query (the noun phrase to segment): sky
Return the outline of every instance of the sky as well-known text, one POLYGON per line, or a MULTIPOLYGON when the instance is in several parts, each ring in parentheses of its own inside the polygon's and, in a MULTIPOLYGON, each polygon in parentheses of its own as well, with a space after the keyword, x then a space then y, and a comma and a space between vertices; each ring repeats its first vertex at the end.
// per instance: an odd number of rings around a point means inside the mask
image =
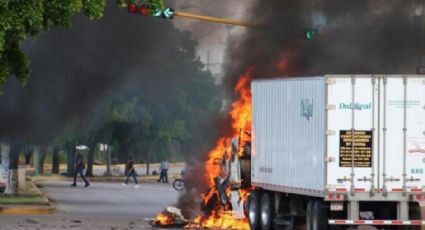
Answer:
MULTIPOLYGON (((218 84, 223 76, 224 67, 223 66, 227 47, 232 36, 238 36, 245 31, 245 27, 227 25, 208 22, 198 21, 190 19, 176 17, 173 21, 175 27, 184 30, 192 31, 192 38, 198 41, 199 44, 196 51, 202 62, 206 64, 208 63, 208 53, 209 55, 209 69, 214 75, 218 84)), ((183 1, 169 1, 176 11, 189 12, 199 14, 206 14, 212 16, 227 18, 231 19, 246 20, 249 16, 248 10, 254 1, 250 0, 187 0, 183 1)))

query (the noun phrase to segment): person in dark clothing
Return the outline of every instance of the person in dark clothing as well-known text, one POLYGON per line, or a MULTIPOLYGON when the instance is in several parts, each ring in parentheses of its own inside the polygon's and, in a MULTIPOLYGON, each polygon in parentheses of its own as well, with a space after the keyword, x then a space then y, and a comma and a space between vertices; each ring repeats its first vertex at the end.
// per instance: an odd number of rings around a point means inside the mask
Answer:
POLYGON ((123 185, 123 186, 127 186, 130 176, 132 176, 136 185, 135 184, 135 188, 138 188, 139 186, 136 177, 137 174, 134 167, 134 162, 131 155, 130 157, 129 155, 129 160, 127 161, 126 166, 127 177, 123 185))
POLYGON ((82 155, 78 150, 76 154, 75 165, 74 163, 75 169, 74 180, 73 184, 70 185, 75 188, 76 184, 77 175, 80 174, 85 183, 85 187, 87 187, 90 185, 86 178, 84 176, 84 171, 85 167, 84 160, 82 155))

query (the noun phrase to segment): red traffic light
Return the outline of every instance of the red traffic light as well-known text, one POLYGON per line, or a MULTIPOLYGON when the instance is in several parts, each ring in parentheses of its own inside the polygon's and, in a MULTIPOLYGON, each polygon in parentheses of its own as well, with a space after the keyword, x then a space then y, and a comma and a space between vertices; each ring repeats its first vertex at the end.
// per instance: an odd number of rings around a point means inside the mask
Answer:
POLYGON ((142 5, 139 9, 139 13, 142 15, 147 16, 149 15, 149 10, 147 6, 146 5, 142 5))
POLYGON ((131 3, 129 4, 128 5, 128 11, 131 13, 137 13, 137 5, 132 3, 131 3))

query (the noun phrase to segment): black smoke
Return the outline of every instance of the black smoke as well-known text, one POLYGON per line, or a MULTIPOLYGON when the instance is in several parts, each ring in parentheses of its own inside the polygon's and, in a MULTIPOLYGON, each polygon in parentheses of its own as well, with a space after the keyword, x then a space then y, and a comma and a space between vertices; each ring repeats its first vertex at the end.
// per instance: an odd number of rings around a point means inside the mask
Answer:
MULTIPOLYGON (((18 140, 29 144, 47 144, 66 131, 70 126, 82 130, 93 124, 92 119, 98 105, 102 102, 123 92, 131 91, 135 94, 142 92, 152 101, 169 102, 178 90, 186 92, 183 87, 189 87, 190 76, 203 68, 202 63, 196 60, 194 48, 197 42, 190 40, 190 33, 176 30, 170 20, 129 14, 126 9, 115 7, 115 1, 110 1, 101 20, 90 20, 84 15, 76 15, 71 29, 56 28, 33 39, 27 40, 23 47, 31 61, 29 83, 25 86, 21 86, 14 77, 10 77, 3 90, 5 95, 0 98, 0 139, 18 140), (173 68, 182 70, 170 73, 170 68, 161 68, 171 66, 174 59, 191 60, 195 61, 187 64, 188 68, 173 68)), ((175 109, 165 104, 158 103, 159 116, 172 116, 175 109)), ((209 129, 211 127, 207 124, 209 117, 205 117, 202 128, 209 129)), ((201 96, 191 96, 188 100, 200 100, 201 96)), ((210 131, 204 137, 208 139, 210 131)), ((205 72, 206 78, 210 76, 205 72)))
POLYGON ((268 1, 258 1, 252 6, 250 14, 250 22, 261 25, 257 28, 250 28, 241 36, 234 39, 228 49, 226 74, 224 82, 226 87, 232 88, 240 75, 250 66, 255 66, 254 78, 291 77, 309 75, 334 74, 415 74, 420 52, 424 53, 423 46, 424 35, 421 29, 423 25, 423 18, 420 16, 422 1, 412 1, 396 0, 392 1, 372 0, 345 1, 331 0, 299 1, 281 0, 272 0, 268 1), (311 40, 306 39, 305 32, 310 29, 316 30, 316 36, 311 40))

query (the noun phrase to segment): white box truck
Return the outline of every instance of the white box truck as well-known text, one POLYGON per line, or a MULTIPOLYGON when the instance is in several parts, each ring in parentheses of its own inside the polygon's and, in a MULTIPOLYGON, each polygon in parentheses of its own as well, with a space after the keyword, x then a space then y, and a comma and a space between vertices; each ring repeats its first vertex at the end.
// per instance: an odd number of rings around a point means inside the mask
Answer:
POLYGON ((419 75, 324 75, 326 76, 255 80, 251 84, 253 109, 252 116, 251 184, 254 188, 248 198, 247 213, 251 229, 291 229, 295 220, 301 218, 306 220, 306 229, 342 229, 350 226, 371 225, 386 228, 420 229, 425 223, 421 218, 419 203, 425 200, 425 76, 419 75))

